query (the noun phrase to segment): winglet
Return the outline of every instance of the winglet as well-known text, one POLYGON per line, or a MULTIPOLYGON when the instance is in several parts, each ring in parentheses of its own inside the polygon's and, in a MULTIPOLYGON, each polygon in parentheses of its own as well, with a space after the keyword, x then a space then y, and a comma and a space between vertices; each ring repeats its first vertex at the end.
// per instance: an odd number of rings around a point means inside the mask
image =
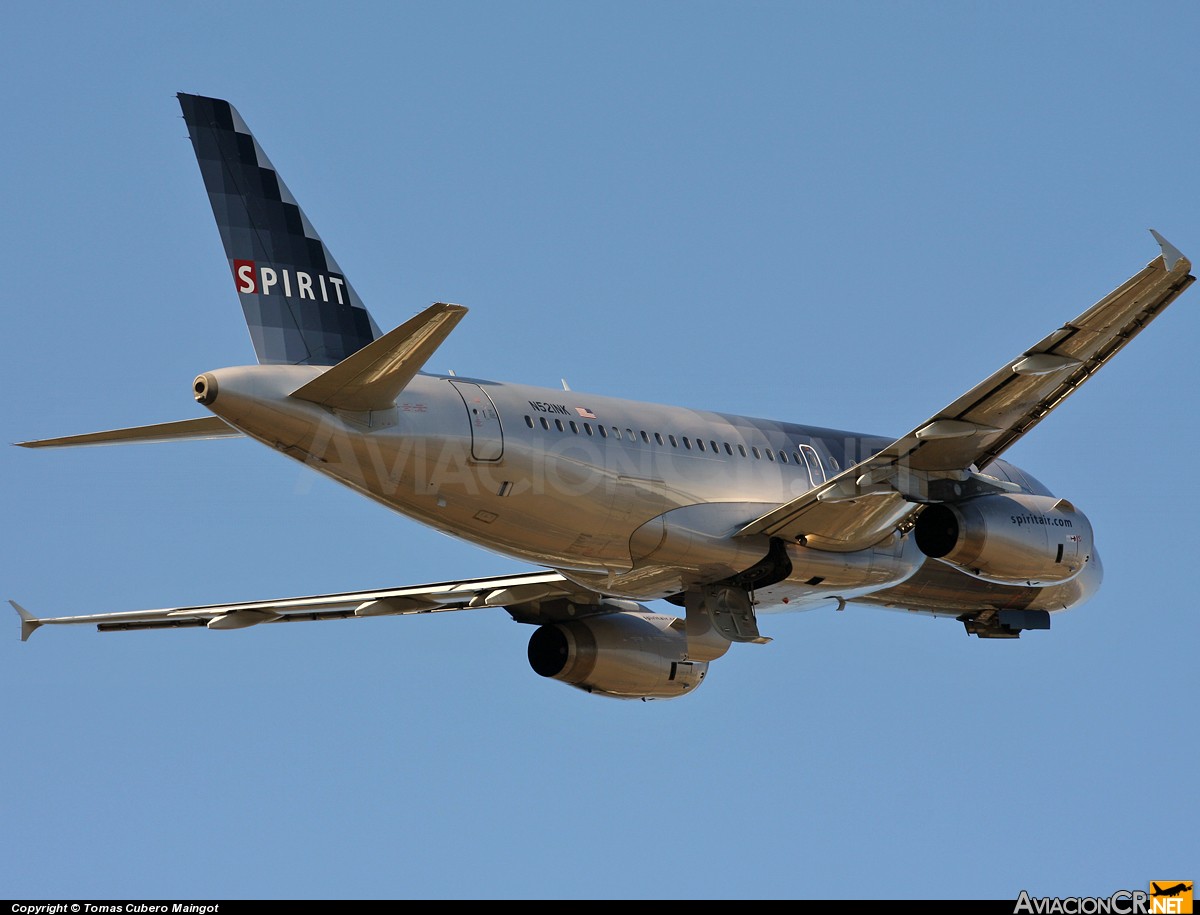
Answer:
POLYGON ((42 621, 33 616, 31 613, 13 600, 9 600, 10 605, 14 608, 21 618, 21 641, 26 641, 35 630, 42 625, 42 621))
POLYGON ((1185 257, 1181 252, 1154 229, 1149 229, 1150 232, 1162 249, 1162 254, 1168 270, 1172 270, 1179 261, 1185 257))

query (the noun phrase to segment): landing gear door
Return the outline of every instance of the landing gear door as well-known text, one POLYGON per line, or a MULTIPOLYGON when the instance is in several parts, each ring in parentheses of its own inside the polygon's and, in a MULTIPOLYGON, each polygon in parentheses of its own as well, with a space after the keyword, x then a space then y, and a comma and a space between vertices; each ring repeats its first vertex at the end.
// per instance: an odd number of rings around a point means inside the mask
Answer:
POLYGON ((480 385, 468 382, 450 381, 464 402, 470 424, 472 440, 472 459, 476 461, 489 462, 500 460, 503 454, 503 437, 502 428, 498 412, 489 396, 480 385))

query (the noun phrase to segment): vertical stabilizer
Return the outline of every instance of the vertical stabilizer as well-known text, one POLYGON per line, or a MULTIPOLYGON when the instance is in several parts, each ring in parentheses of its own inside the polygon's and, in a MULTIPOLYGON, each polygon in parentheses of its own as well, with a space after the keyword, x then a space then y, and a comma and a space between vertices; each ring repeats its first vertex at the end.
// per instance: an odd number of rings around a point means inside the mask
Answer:
POLYGON ((259 363, 335 365, 381 336, 373 320, 237 111, 227 101, 182 93, 178 96, 259 363))

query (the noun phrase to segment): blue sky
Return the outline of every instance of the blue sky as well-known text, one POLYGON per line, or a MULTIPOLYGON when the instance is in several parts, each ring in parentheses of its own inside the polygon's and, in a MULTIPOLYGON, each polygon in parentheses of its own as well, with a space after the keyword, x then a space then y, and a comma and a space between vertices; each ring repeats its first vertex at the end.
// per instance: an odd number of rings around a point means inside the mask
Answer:
MULTIPOLYGON (((239 109, 381 325, 394 327, 434 300, 472 309, 428 368, 554 386, 893 435, 910 428, 1133 274, 1158 253, 1148 227, 1200 258, 1200 70, 1195 61, 1200 8, 1188 3, 390 3, 24 4, 6 12, 1 241, 5 253, 0 415, 7 442, 197 416, 189 385, 197 372, 254 360, 174 92, 224 96, 239 109)), ((537 677, 524 659, 529 630, 496 611, 218 632, 99 633, 80 627, 0 639, 2 892, 13 898, 1014 898, 1018 895, 1099 895, 1197 875, 1195 519, 1195 361, 1200 293, 1192 290, 1008 456, 1090 515, 1105 563, 1106 582, 1093 601, 1014 643, 968 640, 959 624, 863 608, 765 618, 769 646, 734 646, 695 695, 657 704, 607 701, 537 677)), ((419 527, 247 440, 37 453, 3 448, 3 596, 48 615, 285 596, 500 574, 526 567, 419 527)))

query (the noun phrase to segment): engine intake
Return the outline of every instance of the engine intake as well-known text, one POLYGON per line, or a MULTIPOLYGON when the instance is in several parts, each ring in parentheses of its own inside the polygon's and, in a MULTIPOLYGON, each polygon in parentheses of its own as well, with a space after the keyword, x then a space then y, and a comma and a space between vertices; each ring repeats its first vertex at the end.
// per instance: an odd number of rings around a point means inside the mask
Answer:
POLYGON ((1057 497, 1026 494, 996 494, 953 503, 937 503, 926 506, 917 518, 914 533, 918 548, 927 556, 954 566, 977 578, 997 583, 1036 586, 1066 582, 1078 575, 1093 554, 1093 533, 1089 520, 1070 503, 1057 497))
POLYGON ((685 622, 682 618, 646 612, 625 611, 540 626, 531 636, 528 647, 528 659, 534 671, 544 677, 556 679, 593 694, 623 699, 647 699, 674 698, 691 692, 705 679, 709 661, 693 661, 688 658, 685 622))

